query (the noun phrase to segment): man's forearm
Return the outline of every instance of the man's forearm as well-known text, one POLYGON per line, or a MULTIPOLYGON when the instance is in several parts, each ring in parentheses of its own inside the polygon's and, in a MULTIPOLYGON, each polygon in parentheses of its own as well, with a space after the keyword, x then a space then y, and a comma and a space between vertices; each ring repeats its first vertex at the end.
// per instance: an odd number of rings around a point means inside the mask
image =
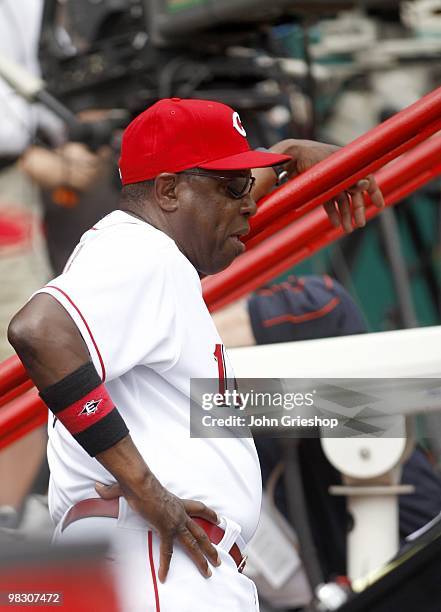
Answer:
POLYGON ((134 443, 130 435, 128 435, 110 448, 96 455, 96 459, 112 474, 120 485, 123 493, 128 498, 132 498, 140 495, 141 491, 146 493, 155 477, 145 462, 134 443))
MULTIPOLYGON (((294 159, 288 163, 287 169, 291 179, 296 173, 296 160, 298 152, 301 148, 305 149, 314 144, 313 141, 291 139, 281 141, 272 146, 268 150, 275 153, 291 155, 294 159)), ((253 169, 252 173, 256 180, 252 193, 253 197, 256 202, 269 193, 275 187, 277 180, 276 174, 272 168, 263 168, 253 169)))

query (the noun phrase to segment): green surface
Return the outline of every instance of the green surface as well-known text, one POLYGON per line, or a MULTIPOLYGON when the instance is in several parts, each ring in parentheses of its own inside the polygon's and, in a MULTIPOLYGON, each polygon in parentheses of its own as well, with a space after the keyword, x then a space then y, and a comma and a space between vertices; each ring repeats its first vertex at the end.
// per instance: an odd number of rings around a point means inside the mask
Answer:
MULTIPOLYGON (((391 273, 384 256, 376 223, 372 222, 363 230, 359 230, 362 243, 347 288, 364 313, 368 323, 369 331, 383 331, 397 327, 390 316, 398 306, 391 273)), ((409 234, 407 226, 399 215, 399 227, 403 252, 411 278, 412 295, 419 325, 424 326, 441 324, 441 321, 432 300, 425 277, 421 274, 420 263, 421 254, 417 252, 409 234)), ((432 202, 420 196, 414 199, 412 206, 416 207, 418 224, 423 234, 425 242, 430 245, 432 252, 432 260, 437 267, 438 281, 441 286, 441 248, 436 245, 438 228, 437 223, 436 207, 432 202)), ((288 272, 298 275, 330 273, 330 257, 334 247, 330 246, 288 272)))
POLYGON ((167 12, 171 13, 175 13, 185 9, 192 8, 196 6, 200 6, 207 3, 207 0, 168 0, 166 7, 167 12))

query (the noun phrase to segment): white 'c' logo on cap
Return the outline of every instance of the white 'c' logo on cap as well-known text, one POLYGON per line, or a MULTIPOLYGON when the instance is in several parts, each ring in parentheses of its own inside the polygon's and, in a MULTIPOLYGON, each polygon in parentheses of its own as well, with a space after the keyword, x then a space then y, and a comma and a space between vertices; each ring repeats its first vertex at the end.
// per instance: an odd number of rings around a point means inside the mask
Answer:
POLYGON ((233 127, 244 137, 246 137, 246 132, 242 124, 239 114, 236 112, 234 112, 232 117, 233 121, 233 127))

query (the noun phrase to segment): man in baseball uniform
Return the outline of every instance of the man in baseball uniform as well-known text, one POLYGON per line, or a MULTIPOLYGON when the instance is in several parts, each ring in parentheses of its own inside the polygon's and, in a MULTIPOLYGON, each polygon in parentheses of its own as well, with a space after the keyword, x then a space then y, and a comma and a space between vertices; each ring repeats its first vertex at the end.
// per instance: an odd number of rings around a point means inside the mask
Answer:
MULTIPOLYGON (((84 234, 61 275, 38 292, 12 320, 8 335, 50 410, 48 455, 51 472, 49 495, 50 512, 56 524, 55 540, 61 541, 105 533, 113 543, 123 539, 128 549, 142 559, 131 609, 161 612, 258 611, 255 586, 242 572, 245 546, 258 523, 261 493, 260 469, 253 441, 247 438, 189 438, 190 378, 225 380, 233 377, 222 342, 202 298, 200 278, 223 270, 245 249, 240 239, 249 231, 249 219, 256 211, 255 201, 274 186, 277 174, 270 167, 286 163, 291 176, 333 152, 327 145, 289 140, 274 146, 271 152, 251 151, 238 113, 218 102, 174 98, 160 101, 138 116, 124 132, 120 163, 123 188, 119 207, 84 234)), ((373 179, 369 177, 353 187, 351 211, 347 194, 342 194, 339 205, 327 204, 330 219, 348 229, 365 224, 362 192, 367 190, 380 207, 384 203, 373 179)), ((116 543, 112 560, 118 565, 126 562, 116 543)))

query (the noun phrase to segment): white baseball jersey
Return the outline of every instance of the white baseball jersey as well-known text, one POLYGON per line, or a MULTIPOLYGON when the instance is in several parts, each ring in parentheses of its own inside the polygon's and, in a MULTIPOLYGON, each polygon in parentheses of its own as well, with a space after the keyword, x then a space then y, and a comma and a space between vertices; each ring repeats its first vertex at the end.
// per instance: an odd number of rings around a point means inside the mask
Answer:
MULTIPOLYGON (((203 300, 199 275, 169 236, 120 210, 108 215, 82 237, 63 273, 41 290, 51 294, 69 313, 84 338, 95 366, 126 423, 134 442, 150 468, 164 486, 179 497, 201 500, 221 515, 231 518, 241 526, 243 539, 248 542, 257 525, 261 500, 261 481, 259 464, 254 444, 251 438, 190 438, 190 378, 217 378, 220 373, 216 356, 223 345, 203 300)), ((111 474, 85 452, 62 425, 51 417, 49 424, 48 458, 51 471, 49 505, 53 519, 58 522, 70 505, 82 499, 96 496, 94 482, 109 484, 115 481, 111 474)), ((143 520, 124 502, 119 521, 134 526, 143 520)))

